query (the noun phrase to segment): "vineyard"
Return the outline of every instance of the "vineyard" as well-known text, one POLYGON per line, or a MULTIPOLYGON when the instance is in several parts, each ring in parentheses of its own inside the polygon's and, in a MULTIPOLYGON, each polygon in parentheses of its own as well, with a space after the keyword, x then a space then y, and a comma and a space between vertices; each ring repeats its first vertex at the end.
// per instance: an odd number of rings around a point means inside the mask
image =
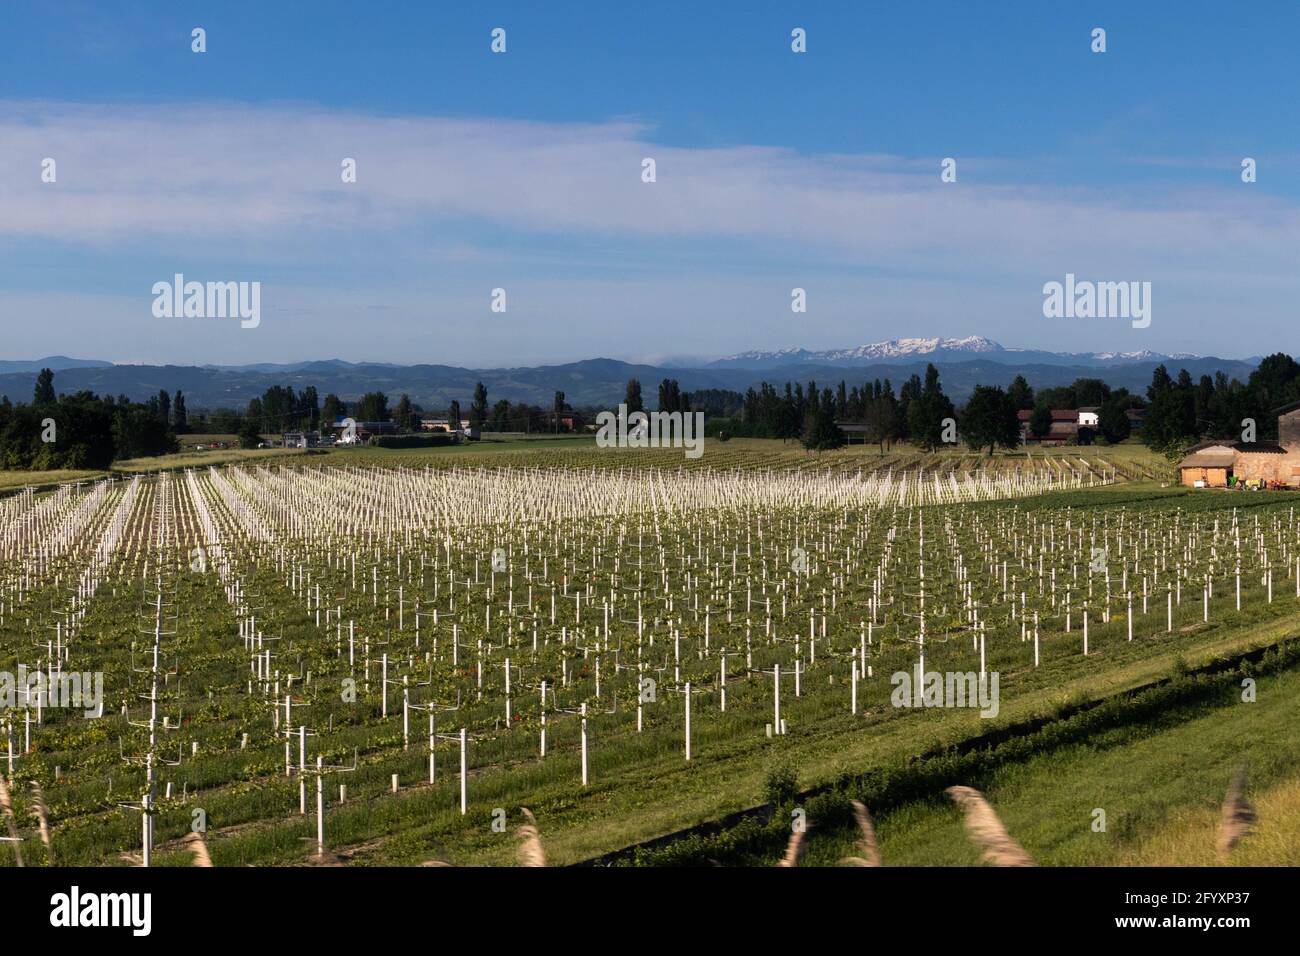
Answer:
POLYGON ((1197 496, 1153 485, 1154 467, 1133 457, 923 458, 918 454, 805 456, 734 445, 691 462, 664 454, 563 450, 488 456, 328 454, 108 477, 0 498, 0 670, 61 678, 102 673, 103 696, 87 714, 23 692, 2 703, 0 753, 12 798, 1 864, 190 865, 189 834, 200 833, 215 865, 501 863, 511 860, 521 805, 534 811, 555 862, 580 862, 753 805, 775 760, 796 762, 811 785, 1149 680, 1177 661, 1242 651, 1290 636, 1300 596, 1300 530, 1293 495, 1197 496), (1000 712, 892 704, 893 674, 968 673, 1000 693, 1000 712))

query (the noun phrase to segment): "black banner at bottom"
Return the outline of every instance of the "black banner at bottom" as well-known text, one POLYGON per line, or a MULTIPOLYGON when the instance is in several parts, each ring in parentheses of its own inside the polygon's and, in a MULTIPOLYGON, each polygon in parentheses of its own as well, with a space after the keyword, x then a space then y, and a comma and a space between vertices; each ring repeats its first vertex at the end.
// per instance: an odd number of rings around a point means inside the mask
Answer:
POLYGON ((423 942, 461 937, 502 940, 502 930, 559 941, 571 928, 624 933, 638 926, 651 933, 689 924, 692 936, 765 937, 776 927, 839 938, 846 926, 895 928, 907 936, 997 925, 1050 928, 1057 939, 1134 936, 1185 939, 1190 933, 1225 943, 1260 930, 1274 934, 1295 926, 1295 910, 1286 913, 1297 871, 1284 869, 903 869, 899 868, 707 869, 553 869, 546 873, 521 869, 391 868, 273 869, 10 869, 0 876, 0 892, 8 930, 22 938, 75 934, 120 945, 249 943, 269 929, 284 937, 333 944, 423 942))

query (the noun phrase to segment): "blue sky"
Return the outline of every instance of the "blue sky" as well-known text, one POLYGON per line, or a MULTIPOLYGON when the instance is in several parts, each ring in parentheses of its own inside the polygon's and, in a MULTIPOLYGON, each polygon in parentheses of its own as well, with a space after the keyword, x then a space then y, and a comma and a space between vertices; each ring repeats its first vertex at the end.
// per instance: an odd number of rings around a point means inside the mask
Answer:
POLYGON ((602 355, 639 360, 793 346, 828 348, 911 335, 986 335, 1011 346, 1080 350, 1152 349, 1238 356, 1285 348, 1295 351, 1299 226, 1300 5, 1292 3, 966 3, 497 4, 357 3, 6 3, 0 47, 0 312, 8 358, 60 353, 125 361, 238 363, 332 357, 490 366, 535 364, 602 355), (1099 280, 1153 282, 1153 324, 1144 330, 1116 320, 1047 320, 1041 315, 1042 285, 1070 273, 1099 280), (178 271, 190 279, 262 282, 262 324, 153 318, 150 287, 178 271), (792 287, 808 289, 808 313, 789 312, 792 287), (939 183, 941 158, 957 158, 958 182, 939 183), (791 28, 807 29, 808 53, 790 52, 791 28), (58 182, 40 183, 41 158, 57 159, 58 182), (340 183, 341 158, 357 159, 358 182, 340 183), (489 52, 492 28, 507 29, 507 53, 489 52), (489 312, 490 290, 507 289, 507 312, 489 312), (1258 183, 1241 183, 1240 161, 1257 160, 1258 183), (657 183, 640 182, 641 159, 656 159, 657 183), (207 30, 207 53, 190 51, 190 30, 207 30), (1090 52, 1092 28, 1107 30, 1107 52, 1090 52))

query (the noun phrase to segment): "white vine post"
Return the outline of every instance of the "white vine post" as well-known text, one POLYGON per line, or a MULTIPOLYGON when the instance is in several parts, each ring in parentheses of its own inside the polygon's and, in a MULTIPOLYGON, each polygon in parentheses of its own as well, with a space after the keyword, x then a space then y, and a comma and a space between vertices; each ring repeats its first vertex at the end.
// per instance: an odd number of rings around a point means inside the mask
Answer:
MULTIPOLYGON (((176 630, 164 631, 164 609, 175 608, 175 603, 163 604, 164 591, 174 590, 173 582, 164 580, 164 567, 169 574, 173 569, 167 560, 167 547, 170 542, 169 531, 171 527, 171 492, 170 481, 165 474, 160 476, 154 514, 157 530, 154 582, 156 596, 147 606, 152 610, 153 624, 146 634, 152 637, 149 668, 131 668, 137 673, 148 674, 148 693, 137 696, 149 701, 150 713, 147 721, 127 721, 129 725, 149 729, 148 749, 142 758, 128 758, 130 762, 142 763, 145 770, 145 789, 139 803, 120 805, 141 812, 142 865, 148 868, 152 863, 158 766, 178 766, 181 756, 175 761, 164 760, 158 752, 160 684, 164 674, 161 664, 161 644, 164 636, 175 636, 176 630)), ((161 724, 163 730, 179 729, 181 722, 179 718, 174 728, 166 718, 161 724)), ((172 609, 166 623, 175 625, 177 613, 172 609)), ((169 671, 166 676, 172 676, 177 672, 169 671)))
POLYGON ((691 756, 691 695, 692 691, 691 682, 687 681, 685 684, 685 759, 690 762, 691 756))
MULTIPOLYGON (((316 813, 317 835, 316 840, 318 856, 323 856, 325 847, 324 816, 324 798, 323 781, 325 774, 355 772, 358 767, 358 754, 354 749, 354 758, 352 766, 339 765, 335 766, 324 766, 322 755, 317 755, 315 767, 316 785, 316 813)), ((340 803, 345 792, 344 785, 340 784, 340 803)))
MULTIPOLYGON (((720 712, 726 713, 727 695, 727 659, 729 655, 725 647, 721 647, 719 653, 719 682, 720 712)), ((740 656, 740 652, 731 652, 730 656, 740 656)))
POLYGON ((462 727, 459 732, 460 756, 460 811, 463 816, 467 813, 467 729, 462 727))
POLYGON ((459 705, 439 705, 435 702, 431 701, 425 704, 409 704, 409 709, 416 711, 422 710, 428 712, 428 759, 429 783, 433 785, 436 781, 436 759, 435 752, 437 739, 458 739, 460 738, 437 734, 436 714, 438 710, 452 712, 459 710, 459 705))
POLYGON ((307 812, 307 779, 308 769, 306 751, 306 737, 311 736, 318 736, 317 732, 309 731, 305 725, 300 725, 297 734, 299 741, 299 760, 298 765, 300 800, 300 815, 306 816, 307 812))
POLYGON ((540 701, 539 705, 540 723, 539 747, 540 753, 540 758, 544 759, 546 755, 546 700, 547 680, 540 680, 540 701))
POLYGON ((778 663, 774 665, 774 730, 777 735, 782 733, 782 726, 780 712, 780 665, 778 663))
POLYGON ((585 715, 585 702, 583 708, 584 716, 581 717, 581 770, 582 786, 587 787, 589 782, 588 767, 588 746, 587 719, 585 715))

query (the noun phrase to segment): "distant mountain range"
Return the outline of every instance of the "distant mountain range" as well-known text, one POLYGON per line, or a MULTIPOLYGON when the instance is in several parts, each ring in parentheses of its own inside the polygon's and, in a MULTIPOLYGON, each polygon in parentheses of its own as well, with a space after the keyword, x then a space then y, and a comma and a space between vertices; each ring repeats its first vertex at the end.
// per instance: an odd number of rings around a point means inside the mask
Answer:
POLYGON ((648 404, 653 405, 659 380, 674 377, 686 391, 708 388, 742 391, 765 380, 780 387, 787 381, 817 381, 820 386, 832 386, 843 380, 851 386, 878 378, 892 380, 896 389, 910 374, 923 374, 927 363, 937 365, 945 391, 959 403, 979 384, 1005 385, 1020 373, 1036 388, 1066 385, 1080 377, 1095 377, 1142 395, 1157 364, 1168 364, 1172 375, 1185 367, 1194 378, 1220 371, 1244 381, 1258 363, 1258 358, 1235 360, 1144 351, 1123 353, 1064 353, 1006 348, 984 337, 903 339, 846 349, 818 351, 799 349, 745 353, 689 367, 675 364, 647 365, 600 358, 549 366, 483 369, 428 364, 354 363, 338 360, 234 366, 124 365, 56 356, 34 361, 0 361, 0 393, 15 401, 31 401, 35 372, 46 366, 55 371, 55 389, 60 392, 88 390, 143 400, 163 390, 185 392, 188 409, 241 408, 272 385, 315 386, 321 398, 332 392, 349 401, 371 390, 385 391, 393 402, 403 392, 425 408, 444 408, 454 399, 466 406, 478 381, 487 385, 490 402, 504 399, 550 407, 556 390, 564 391, 569 404, 581 407, 611 406, 622 399, 628 378, 639 378, 648 404))
POLYGON ((804 364, 855 367, 879 364, 908 363, 923 359, 934 363, 966 360, 976 358, 1007 364, 1030 363, 1104 368, 1118 365, 1195 359, 1199 357, 1188 353, 1164 354, 1150 351, 1083 353, 1060 353, 1037 350, 1007 348, 981 335, 963 338, 903 338, 845 349, 814 351, 797 348, 772 351, 751 351, 705 363, 704 367, 762 369, 804 364))
POLYGON ((56 372, 64 369, 77 368, 89 368, 110 367, 114 364, 106 361, 74 359, 64 356, 51 356, 37 360, 0 360, 0 374, 29 372, 34 374, 47 367, 56 372))

